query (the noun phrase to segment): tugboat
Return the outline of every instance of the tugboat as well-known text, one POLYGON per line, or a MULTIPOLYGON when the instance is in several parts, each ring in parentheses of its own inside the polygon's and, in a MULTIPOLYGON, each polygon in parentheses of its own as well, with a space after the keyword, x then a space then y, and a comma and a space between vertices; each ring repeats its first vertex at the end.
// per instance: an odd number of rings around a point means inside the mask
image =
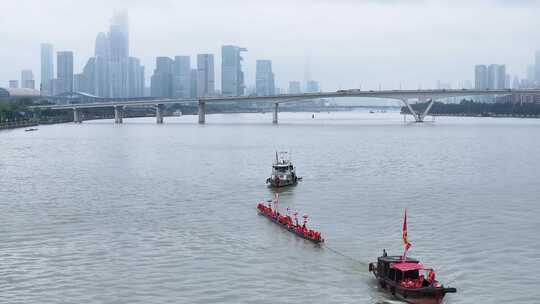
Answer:
POLYGON ((280 214, 278 207, 279 200, 278 199, 278 194, 277 193, 274 201, 270 200, 266 206, 263 202, 258 203, 257 208, 259 214, 264 216, 273 222, 286 229, 290 232, 302 238, 317 244, 323 243, 325 241, 322 237, 320 232, 307 228, 308 215, 303 215, 303 223, 304 224, 300 225, 298 219, 298 212, 293 212, 294 220, 290 215, 290 211, 287 207, 287 215, 280 214), (272 203, 274 204, 274 208, 272 208, 272 203))
POLYGON ((403 239, 405 250, 403 256, 388 256, 383 248, 383 255, 377 259, 377 263, 369 263, 369 269, 378 281, 380 287, 389 292, 397 298, 408 303, 417 304, 441 304, 446 293, 455 293, 457 289, 444 287, 440 282, 435 279, 435 272, 432 268, 428 268, 423 265, 416 259, 410 258, 406 256, 408 251, 412 245, 408 240, 407 231, 407 217, 405 212, 403 227, 403 239))
POLYGON ((287 152, 280 152, 276 152, 276 158, 274 163, 272 167, 272 172, 271 177, 267 178, 266 183, 273 187, 283 187, 297 184, 298 180, 301 180, 301 178, 297 177, 294 166, 287 152))

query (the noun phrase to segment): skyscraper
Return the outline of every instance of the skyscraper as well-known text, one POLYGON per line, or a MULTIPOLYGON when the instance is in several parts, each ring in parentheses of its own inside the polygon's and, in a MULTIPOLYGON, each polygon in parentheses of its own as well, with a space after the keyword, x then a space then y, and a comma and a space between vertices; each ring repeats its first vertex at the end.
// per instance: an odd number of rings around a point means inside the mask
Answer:
POLYGON ((535 73, 536 66, 534 65, 528 65, 526 71, 526 79, 530 82, 534 82, 536 78, 536 71, 535 73))
POLYGON ((127 11, 121 11, 115 12, 110 26, 109 33, 110 52, 110 56, 113 61, 119 61, 123 59, 127 59, 129 56, 129 27, 128 16, 127 11))
POLYGON ((172 73, 173 75, 173 93, 173 97, 180 98, 189 98, 191 95, 191 60, 189 56, 176 56, 173 65, 172 73))
POLYGON ((9 80, 9 88, 18 88, 19 86, 19 81, 17 80, 9 80))
POLYGON ((109 58, 110 56, 110 45, 109 40, 106 33, 102 32, 99 32, 96 38, 95 45, 95 56, 98 57, 109 58))
POLYGON ((269 60, 256 60, 256 94, 259 96, 269 96, 275 94, 275 90, 274 75, 272 69, 272 62, 269 60))
POLYGON ((486 66, 484 65, 476 65, 475 68, 475 89, 480 90, 484 90, 488 88, 488 71, 486 66))
POLYGON ((168 57, 156 57, 156 67, 152 76, 151 77, 151 97, 172 97, 172 74, 173 60, 168 57))
POLYGON ((309 93, 315 93, 320 91, 320 87, 318 82, 313 80, 308 80, 306 86, 306 92, 309 93))
POLYGON ((76 92, 83 92, 88 93, 89 91, 89 87, 88 89, 89 82, 84 73, 79 73, 81 74, 74 74, 73 83, 73 90, 76 92))
POLYGON ((93 94, 97 96, 104 97, 112 97, 112 87, 110 79, 110 62, 108 58, 100 56, 96 56, 94 60, 95 67, 94 89, 95 90, 93 94))
POLYGON ((190 86, 190 97, 192 98, 196 98, 197 96, 198 85, 197 87, 198 70, 197 69, 191 69, 190 86))
POLYGON ((52 81, 54 77, 53 49, 53 45, 44 42, 41 46, 41 84, 40 89, 43 95, 52 95, 52 81))
POLYGON ((291 94, 297 94, 301 93, 301 85, 300 81, 291 81, 289 82, 289 86, 288 93, 291 94))
POLYGON ((75 86, 75 84, 74 83, 74 87, 78 87, 77 91, 87 93, 98 96, 103 96, 96 93, 97 74, 96 76, 96 57, 91 57, 84 66, 83 71, 81 74, 84 75, 84 79, 86 82, 86 84, 84 88, 86 90, 82 90, 81 85, 75 86))
POLYGON ((55 95, 66 92, 73 92, 73 52, 69 51, 63 51, 57 53, 57 66, 58 64, 57 73, 57 78, 58 82, 56 90, 55 95))
POLYGON ((22 70, 21 73, 21 87, 24 88, 35 89, 34 75, 33 74, 32 70, 26 69, 28 70, 22 70))
POLYGON ((132 57, 128 57, 127 76, 128 76, 127 81, 127 91, 124 95, 128 97, 134 97, 143 96, 144 94, 145 81, 144 74, 144 67, 140 63, 140 59, 132 57))
POLYGON ((491 89, 504 89, 506 86, 506 70, 505 65, 491 64, 488 68, 488 88, 491 89))
POLYGON ((236 46, 230 45, 222 46, 222 84, 221 88, 222 90, 222 95, 227 96, 240 96, 244 95, 245 86, 244 81, 244 74, 242 70, 241 63, 243 59, 241 56, 241 52, 247 51, 247 49, 236 46))
MULTIPOLYGON (((116 11, 111 22, 107 39, 109 46, 108 59, 109 57, 109 77, 111 85, 111 97, 129 97, 133 92, 138 90, 137 83, 140 81, 133 81, 139 78, 138 71, 141 69, 134 66, 140 66, 138 59, 129 57, 129 24, 127 11, 116 11), (131 74, 130 72, 136 73, 131 74)), ((105 41, 101 38, 99 39, 105 41)))
POLYGON ((197 97, 209 96, 213 96, 215 93, 215 85, 214 62, 214 56, 211 54, 197 54, 197 97))

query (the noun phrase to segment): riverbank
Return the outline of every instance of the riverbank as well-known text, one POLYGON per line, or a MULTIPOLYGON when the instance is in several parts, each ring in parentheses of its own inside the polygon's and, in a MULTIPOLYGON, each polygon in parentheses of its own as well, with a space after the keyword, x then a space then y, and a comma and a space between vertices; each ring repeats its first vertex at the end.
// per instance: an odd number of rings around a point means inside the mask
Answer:
MULTIPOLYGON (((495 103, 477 102, 470 100, 463 100, 459 103, 449 103, 435 102, 432 106, 429 112, 429 115, 438 116, 455 116, 478 117, 501 117, 524 118, 540 118, 540 104, 534 103, 495 103)), ((429 105, 429 103, 418 103, 410 105, 416 113, 423 113, 429 105)), ((402 115, 411 113, 407 107, 402 107, 401 111, 402 115)))
POLYGON ((503 118, 540 118, 540 114, 502 114, 488 113, 480 114, 460 113, 433 113, 429 114, 432 116, 436 116, 461 117, 482 117, 503 118))
POLYGON ((47 125, 65 123, 72 122, 72 120, 66 119, 46 119, 42 120, 38 121, 40 122, 32 121, 20 121, 14 122, 0 123, 0 130, 7 130, 11 129, 24 128, 33 127, 41 125, 47 125))
POLYGON ((18 128, 22 128, 33 127, 39 125, 38 123, 34 122, 10 122, 8 123, 1 123, 0 126, 0 130, 14 129, 18 128))

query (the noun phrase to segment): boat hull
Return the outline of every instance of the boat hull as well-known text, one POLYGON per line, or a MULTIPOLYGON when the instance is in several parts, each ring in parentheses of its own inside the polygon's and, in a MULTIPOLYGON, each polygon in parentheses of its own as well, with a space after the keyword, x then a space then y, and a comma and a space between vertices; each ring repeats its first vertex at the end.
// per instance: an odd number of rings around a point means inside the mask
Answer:
POLYGON ((453 288, 435 287, 409 288, 404 287, 389 279, 379 276, 373 263, 370 263, 369 269, 374 275, 378 282, 379 287, 402 301, 413 304, 440 304, 447 293, 455 293, 457 289, 453 288))
POLYGON ((294 229, 294 227, 290 227, 286 224, 279 222, 276 218, 272 217, 258 209, 259 215, 261 215, 265 217, 271 221, 287 230, 292 233, 304 239, 314 243, 316 244, 320 244, 324 242, 324 239, 320 238, 321 239, 316 239, 308 237, 309 236, 303 235, 305 234, 294 229))
POLYGON ((284 180, 280 179, 281 180, 276 180, 269 178, 265 182, 271 186, 269 187, 278 188, 292 186, 297 184, 298 183, 298 179, 291 180, 289 179, 284 180))

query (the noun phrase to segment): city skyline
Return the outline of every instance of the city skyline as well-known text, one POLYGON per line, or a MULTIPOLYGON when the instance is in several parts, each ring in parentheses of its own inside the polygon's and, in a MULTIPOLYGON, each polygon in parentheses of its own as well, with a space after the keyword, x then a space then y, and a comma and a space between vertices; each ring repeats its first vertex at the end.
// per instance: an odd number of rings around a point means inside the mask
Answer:
POLYGON ((48 17, 34 19, 31 26, 16 23, 24 7, 32 7, 37 1, 24 0, 17 4, 1 3, 0 9, 13 12, 3 20, 4 28, 0 32, 8 39, 9 45, 0 51, 3 69, 0 73, 0 85, 7 86, 8 80, 17 79, 23 69, 33 69, 37 88, 40 81, 40 43, 51 43, 56 51, 74 51, 74 72, 81 73, 87 58, 92 57, 95 35, 110 23, 110 16, 115 9, 128 8, 130 16, 130 55, 140 58, 145 68, 145 77, 148 88, 156 56, 191 55, 191 67, 196 66, 196 55, 204 53, 214 54, 216 90, 221 86, 221 47, 228 44, 246 46, 242 68, 245 74, 245 86, 255 86, 256 59, 271 58, 276 76, 276 87, 286 89, 290 80, 301 80, 305 83, 303 72, 309 56, 311 76, 322 83, 325 90, 362 87, 366 89, 399 88, 435 87, 438 80, 455 85, 466 80, 474 80, 473 66, 484 63, 505 64, 508 73, 513 76, 525 77, 529 65, 534 64, 534 54, 539 45, 538 23, 531 9, 539 7, 537 3, 521 1, 510 5, 501 1, 483 1, 467 6, 461 0, 448 5, 437 1, 416 1, 408 6, 399 0, 386 3, 339 1, 299 1, 283 12, 284 1, 264 5, 266 13, 259 17, 238 15, 238 21, 223 23, 223 18, 212 13, 250 7, 249 1, 233 0, 227 8, 215 1, 206 1, 209 5, 206 12, 188 3, 189 12, 182 20, 173 20, 180 12, 178 4, 167 1, 152 5, 140 2, 130 5, 123 1, 114 1, 106 5, 92 5, 62 6, 62 1, 53 1, 44 9, 48 17), (485 30, 496 25, 496 18, 485 18, 485 8, 493 17, 512 14, 507 20, 516 29, 511 36, 502 27, 499 31, 485 30), (429 13, 439 21, 428 30, 415 20, 429 13), (339 12, 340 18, 321 9, 325 6, 339 12), (211 15, 216 18, 201 22, 197 15, 207 17, 211 15), (323 26, 315 19, 325 17, 328 22, 323 26), (463 13, 453 19, 451 15, 458 12, 463 13))

